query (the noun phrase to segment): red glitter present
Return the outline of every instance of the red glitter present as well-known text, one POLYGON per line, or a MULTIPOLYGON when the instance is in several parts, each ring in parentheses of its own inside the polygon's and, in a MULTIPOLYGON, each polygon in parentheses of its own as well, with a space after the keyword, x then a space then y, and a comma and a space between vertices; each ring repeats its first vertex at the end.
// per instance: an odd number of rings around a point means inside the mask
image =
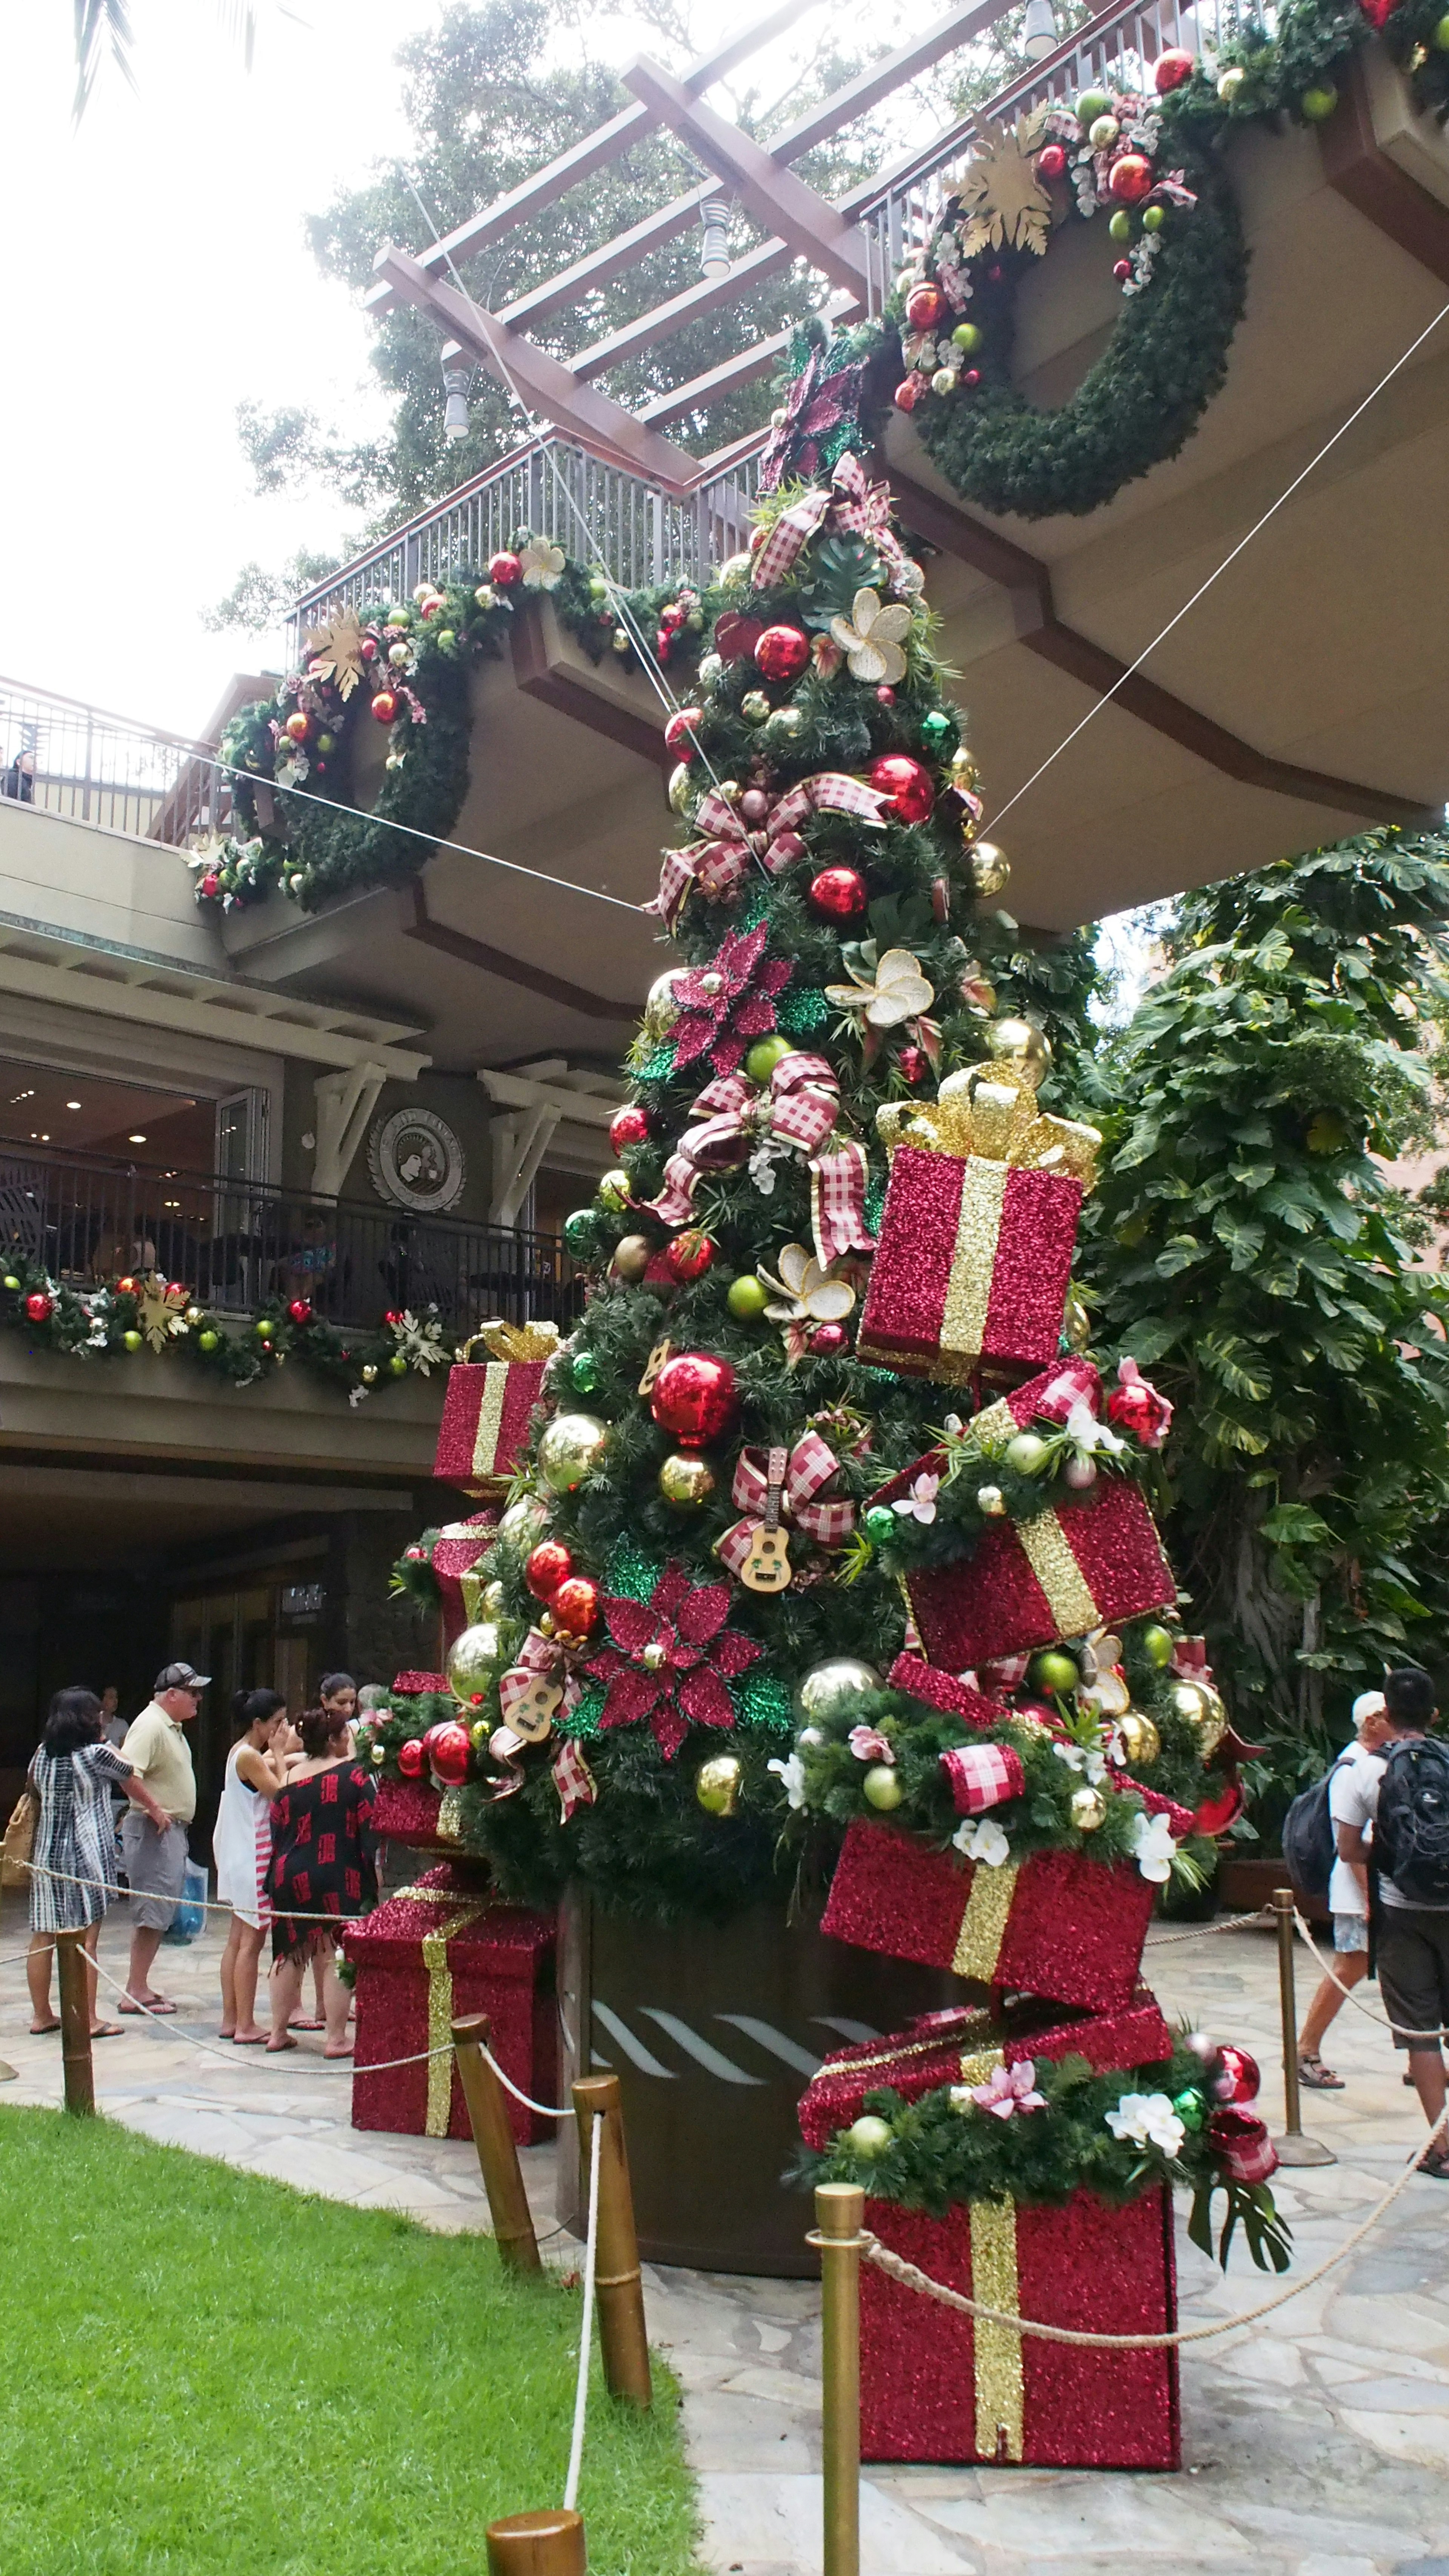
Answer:
POLYGON ((508 1484, 524 1446, 548 1361, 559 1349, 558 1328, 551 1324, 519 1326, 489 1324, 464 1347, 464 1357, 450 1370, 436 1448, 435 1476, 478 1494, 501 1492, 508 1484), (486 1363, 474 1363, 466 1357, 479 1340, 494 1354, 486 1363))
MULTIPOLYGON (((352 2117, 355 2128, 467 2139, 472 2131, 451 2056, 422 2059, 415 2053, 447 2044, 453 2017, 483 2011, 491 2020, 491 2049, 510 2079, 535 2101, 557 2100, 557 2029, 554 1984, 554 1916, 500 1905, 445 1863, 346 1928, 342 1946, 357 1972, 352 2117)), ((520 2145, 552 2140, 556 2123, 538 2118, 508 2096, 510 2122, 520 2145)))
POLYGON ((867 2094, 888 2088, 910 2102, 948 2085, 986 2083, 995 2065, 1080 2055, 1098 2072, 1126 2071, 1162 2063, 1172 2056, 1172 2039, 1154 1995, 1140 1982, 1128 2003, 1118 2013, 1062 2017, 1061 2007, 1031 1998, 1014 1997, 993 2013, 971 2005, 918 2017, 903 2030, 832 2053, 810 2081, 799 2107, 800 2127, 808 2145, 822 2151, 832 2135, 859 2117, 867 2094))
POLYGON ((439 1821, 442 1794, 426 1783, 381 1779, 376 1782, 372 1830, 378 1840, 395 1840, 406 1846, 432 1849, 440 1844, 439 1821))
MULTIPOLYGON (((953 2310, 894 2280, 867 2260, 861 2276, 861 2451, 867 2461, 1010 2464, 1059 2467, 1176 2469, 1182 2464, 1176 2348, 1105 2349, 1051 2342, 953 2310)), ((1171 2192, 1159 2186, 1116 2210, 1081 2188, 1062 2207, 988 2202, 953 2209, 940 2220, 875 2198, 866 2201, 865 2224, 884 2245, 940 2283, 1005 2312, 1082 2332, 1131 2335, 1172 2332, 1177 2319, 1171 2192)))
POLYGON ((477 1569, 496 1531, 497 1512, 491 1509, 443 1528, 433 1546, 432 1568, 441 1592, 444 1642, 449 1649, 458 1635, 480 1618, 481 1610, 480 1596, 487 1578, 477 1569))
POLYGON ((983 1727, 1000 1725, 1007 1712, 1001 1704, 957 1679, 953 1674, 940 1671, 917 1656, 905 1651, 895 1659, 888 1674, 890 1685, 942 1711, 959 1716, 966 1723, 983 1727))
POLYGON ((1095 2012, 1119 2011, 1133 1997, 1156 1889, 1131 1862, 1107 1863, 1066 1851, 1050 1851, 994 1867, 944 1852, 895 1827, 860 1820, 848 1827, 821 1926, 828 1935, 880 1953, 946 1969, 986 1987, 1038 1996, 1095 2012))
POLYGON ((857 1349, 859 1358, 955 1386, 970 1382, 983 1360, 1040 1368, 1058 1353, 1083 1186, 1066 1172, 1006 1167, 974 1156, 964 1159, 903 1144, 895 1152, 857 1349))
POLYGON ((977 1669, 998 1659, 1172 1605, 1177 1589, 1150 1513, 1135 1486, 1119 1474, 1102 1475, 1087 1501, 1018 1522, 995 1521, 982 1530, 973 1556, 913 1573, 906 1580, 912 1612, 931 1663, 954 1673, 977 1669))

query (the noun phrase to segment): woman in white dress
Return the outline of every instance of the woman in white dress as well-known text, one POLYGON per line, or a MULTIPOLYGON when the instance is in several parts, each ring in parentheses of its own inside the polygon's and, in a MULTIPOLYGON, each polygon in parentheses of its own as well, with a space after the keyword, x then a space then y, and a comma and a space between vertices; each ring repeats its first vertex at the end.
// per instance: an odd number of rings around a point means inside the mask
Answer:
POLYGON ((280 1725, 285 1724, 285 1700, 270 1688, 237 1693, 232 1714, 238 1732, 228 1758, 213 1840, 219 1901, 232 1907, 232 1921, 220 1965, 222 1997, 221 2035, 239 2045, 264 2045, 269 2033, 254 2020, 260 1955, 273 1915, 265 1884, 271 1855, 270 1803, 284 1785, 283 1763, 274 1746, 280 1725))

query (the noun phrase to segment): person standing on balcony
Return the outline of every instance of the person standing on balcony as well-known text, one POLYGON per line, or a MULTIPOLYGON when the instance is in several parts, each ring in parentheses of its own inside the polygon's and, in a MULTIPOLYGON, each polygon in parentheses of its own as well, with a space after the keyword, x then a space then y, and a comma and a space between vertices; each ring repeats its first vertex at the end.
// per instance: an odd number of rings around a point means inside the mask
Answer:
POLYGON ((77 1685, 59 1691, 52 1700, 42 1741, 27 1774, 40 1806, 31 1852, 30 1911, 32 1938, 26 1965, 34 2034, 46 2033, 61 2026, 49 2007, 55 1935, 58 1931, 84 1929, 92 2037, 118 2035, 120 2026, 97 2016, 95 1958, 101 1920, 117 1894, 116 1849, 109 1794, 116 1785, 159 1827, 166 1822, 165 1813, 132 1765, 101 1738, 101 1706, 93 1692, 77 1685))
POLYGON ((122 1822, 122 1850, 132 1898, 132 1937, 127 1989, 119 2007, 122 2014, 174 2013, 177 2005, 151 1988, 150 1973, 162 1936, 171 1924, 184 1889, 188 1849, 187 1828, 195 1815, 196 1791, 193 1764, 183 1729, 193 1720, 209 1680, 184 1661, 165 1665, 155 1683, 152 1700, 128 1728, 123 1752, 165 1813, 163 1824, 130 1812, 122 1822))
POLYGON ((232 1920, 220 1965, 222 2012, 220 2036, 240 2045, 263 2045, 268 2033, 254 2020, 259 1958, 273 1915, 266 1884, 271 1854, 270 1804, 285 1784, 282 1762, 274 1748, 286 1701, 272 1689, 237 1692, 232 1708, 237 1734, 228 1757, 213 1839, 218 1901, 232 1907, 232 1920))
POLYGON ((34 801, 35 757, 33 751, 27 750, 18 754, 8 767, 0 784, 0 794, 17 801, 30 802, 34 801))

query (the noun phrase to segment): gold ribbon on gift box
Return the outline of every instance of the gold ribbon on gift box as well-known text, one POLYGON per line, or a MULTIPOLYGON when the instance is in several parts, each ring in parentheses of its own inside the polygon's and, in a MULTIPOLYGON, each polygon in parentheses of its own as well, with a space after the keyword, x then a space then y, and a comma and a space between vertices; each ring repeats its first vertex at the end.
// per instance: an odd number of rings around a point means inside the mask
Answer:
MULTIPOLYGON (((428 2059, 425 2136, 446 2137, 451 2112, 452 2060, 453 1980, 447 1957, 448 1941, 487 1910, 484 1901, 463 1904, 448 1920, 422 1937, 421 1955, 428 1982, 427 2013, 427 2044, 430 2051, 447 2050, 447 2055, 431 2054, 428 2059)), ((456 1893, 413 1886, 397 1890, 398 1898, 421 1904, 456 1905, 456 1893)))
MULTIPOLYGON (((1024 2444, 1024 2380, 1021 2331, 979 2315, 972 2319, 977 2454, 983 2461, 1021 2462, 1024 2444)), ((980 2303, 1014 2316, 1020 2316, 1016 2203, 988 2200, 969 2203, 972 2297, 980 2303)))
POLYGON ((494 1479, 510 1363, 548 1361, 560 1348, 560 1332, 556 1323, 544 1322, 516 1325, 500 1320, 486 1322, 457 1352, 459 1364, 466 1364, 480 1343, 489 1353, 471 1463, 472 1474, 485 1480, 494 1479))

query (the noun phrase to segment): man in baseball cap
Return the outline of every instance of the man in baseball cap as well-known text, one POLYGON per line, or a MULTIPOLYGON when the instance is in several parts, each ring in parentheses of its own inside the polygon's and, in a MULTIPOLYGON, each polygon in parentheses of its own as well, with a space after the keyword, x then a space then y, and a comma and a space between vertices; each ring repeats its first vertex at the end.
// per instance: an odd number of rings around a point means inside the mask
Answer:
POLYGON ((187 1661, 173 1661, 162 1668, 155 1681, 152 1700, 130 1725, 122 1749, 169 1818, 163 1830, 136 1808, 122 1818, 122 1851, 131 1893, 132 1940, 126 1993, 118 2007, 122 2013, 173 2013, 177 2006, 152 1988, 149 1975, 162 1937, 172 1921, 183 1891, 188 1849, 187 1829, 195 1814, 196 1790, 191 1754, 183 1729, 194 1718, 210 1677, 198 1673, 187 1661), (133 1831, 133 1818, 144 1830, 133 1831))

